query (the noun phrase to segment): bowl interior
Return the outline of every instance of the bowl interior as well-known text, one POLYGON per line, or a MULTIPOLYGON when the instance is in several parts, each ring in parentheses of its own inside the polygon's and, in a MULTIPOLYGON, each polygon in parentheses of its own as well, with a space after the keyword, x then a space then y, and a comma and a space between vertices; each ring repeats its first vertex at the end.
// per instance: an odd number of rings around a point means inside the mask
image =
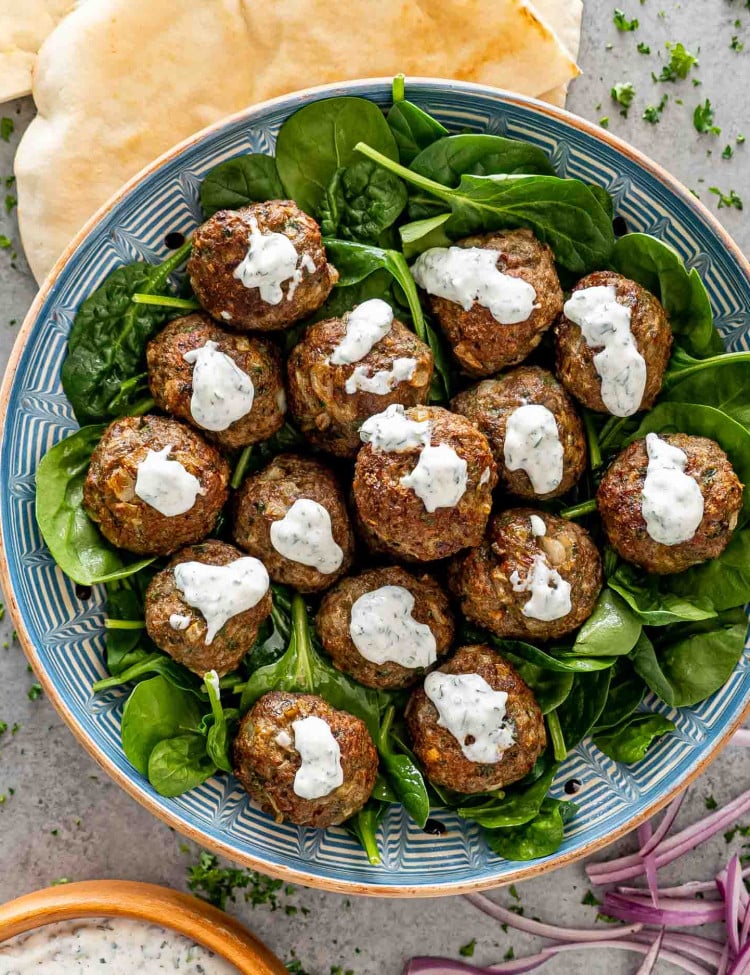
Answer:
MULTIPOLYGON (((365 96, 386 107, 390 102, 390 84, 370 81, 334 86, 273 101, 213 127, 151 167, 106 209, 64 266, 48 282, 19 339, 14 372, 6 376, 4 433, 0 457, 0 479, 6 490, 1 522, 5 554, 5 586, 20 639, 51 697, 81 742, 130 793, 182 832, 241 861, 306 884, 366 893, 431 895, 510 882, 553 867, 606 844, 651 813, 700 770, 743 719, 750 690, 750 665, 746 656, 722 690, 696 708, 676 711, 650 697, 643 706, 675 720, 677 732, 663 740, 634 768, 617 765, 586 741, 566 760, 552 792, 563 797, 566 781, 579 780, 578 811, 559 853, 528 865, 503 861, 487 850, 478 828, 447 812, 435 814, 447 830, 440 837, 422 832, 396 807, 381 825, 382 866, 369 866, 356 841, 341 829, 318 831, 277 823, 253 807, 232 777, 215 778, 178 799, 160 798, 123 756, 118 726, 124 694, 120 689, 92 698, 90 685, 105 675, 103 633, 104 590, 98 589, 85 602, 51 561, 34 520, 34 473, 43 453, 77 426, 58 379, 67 335, 78 305, 116 266, 138 260, 159 261, 166 255, 165 235, 176 230, 187 234, 202 220, 197 196, 202 178, 215 164, 243 152, 272 152, 279 126, 290 113, 309 100, 345 93, 365 96)), ((750 347, 750 330, 745 311, 750 299, 750 273, 739 252, 719 226, 688 193, 622 143, 563 112, 489 89, 459 83, 422 81, 409 84, 408 95, 439 118, 452 131, 480 131, 523 139, 546 149, 559 173, 605 186, 629 230, 649 232, 672 244, 707 284, 718 325, 730 350, 750 347)))

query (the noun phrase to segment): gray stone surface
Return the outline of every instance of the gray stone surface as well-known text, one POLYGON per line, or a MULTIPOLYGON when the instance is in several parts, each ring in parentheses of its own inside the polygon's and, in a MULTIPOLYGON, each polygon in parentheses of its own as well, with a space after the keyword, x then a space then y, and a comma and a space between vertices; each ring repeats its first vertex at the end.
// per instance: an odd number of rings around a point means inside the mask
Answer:
MULTIPOLYGON (((608 114, 611 128, 663 164, 715 210, 717 200, 708 193, 709 185, 736 191, 750 201, 749 147, 737 147, 732 161, 721 159, 722 148, 744 130, 750 138, 750 12, 742 0, 626 1, 626 12, 642 21, 638 32, 619 34, 612 24, 612 4, 588 0, 581 57, 584 74, 573 86, 569 108, 595 121, 608 114), (676 85, 654 84, 650 71, 660 72, 666 40, 682 40, 691 51, 700 48, 699 88, 687 81, 676 85), (708 97, 714 105, 722 136, 698 135, 691 124, 694 105, 708 97), (632 80, 638 93, 628 119, 622 119, 608 97, 611 84, 632 80), (644 106, 658 102, 663 91, 671 96, 660 125, 652 126, 640 119, 644 106), (729 50, 733 34, 748 42, 745 53, 729 50), (651 45, 650 57, 635 51, 638 40, 651 45)), ((30 701, 26 693, 34 681, 5 621, 0 627, 0 720, 19 725, 16 735, 9 730, 0 738, 0 795, 8 797, 0 810, 0 901, 60 878, 132 878, 184 887, 187 866, 198 855, 195 846, 182 851, 182 839, 121 792, 81 749, 45 699, 30 701)), ((535 949, 533 940, 502 929, 460 898, 402 901, 347 898, 313 890, 299 890, 288 902, 310 910, 296 915, 238 904, 231 907, 286 960, 294 950, 309 973, 327 975, 334 964, 353 969, 358 975, 395 974, 412 954, 457 954, 459 947, 476 937, 475 963, 487 964, 500 959, 510 946, 518 955, 535 949)), ((519 886, 518 893, 526 913, 560 923, 593 923, 594 909, 580 905, 587 886, 580 864, 519 886)), ((36 289, 22 258, 0 249, 0 363, 4 365, 20 321, 36 289)), ((724 802, 747 786, 750 756, 730 747, 694 787, 680 820, 687 823, 701 815, 708 794, 724 802)), ((552 975, 581 971, 612 974, 637 970, 637 960, 623 953, 598 950, 582 957, 551 962, 545 970, 552 975)), ((728 853, 722 837, 664 873, 668 880, 711 877, 728 853)), ((0 178, 11 172, 14 146, 33 112, 29 100, 4 108, 15 120, 16 131, 8 144, 0 142, 0 178)), ((750 230, 739 211, 723 209, 718 214, 742 247, 750 247, 750 230)), ((14 217, 1 214, 0 230, 19 247, 14 217)), ((506 904, 514 902, 506 890, 493 895, 506 904)))

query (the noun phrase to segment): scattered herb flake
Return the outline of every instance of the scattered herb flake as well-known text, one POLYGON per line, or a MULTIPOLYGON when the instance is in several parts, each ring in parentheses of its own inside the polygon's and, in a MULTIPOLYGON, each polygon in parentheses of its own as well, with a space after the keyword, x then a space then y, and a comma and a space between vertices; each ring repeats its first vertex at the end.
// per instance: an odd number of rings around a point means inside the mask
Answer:
POLYGON ((637 44, 637 51, 644 55, 651 55, 651 49, 649 45, 642 41, 637 44))
POLYGON ((510 961, 514 959, 515 955, 513 947, 509 947, 504 956, 504 961, 510 961))
POLYGON ((600 906, 602 902, 595 896, 591 890, 587 890, 587 891, 582 899, 581 904, 588 906, 600 906))
POLYGON ((724 149, 722 153, 722 158, 726 159, 730 159, 734 156, 734 151, 731 145, 727 144, 724 149))
POLYGON ((704 103, 696 106, 693 116, 693 121, 695 129, 700 133, 717 135, 721 135, 721 128, 714 124, 714 110, 709 99, 706 99, 704 103))
POLYGON ((736 144, 741 145, 745 143, 746 139, 744 135, 742 134, 738 134, 736 138, 736 144))
POLYGON ((732 189, 727 195, 717 187, 710 187, 709 191, 718 197, 718 208, 734 208, 741 211, 745 208, 742 200, 737 193, 732 189))
POLYGON ((599 125, 605 129, 609 127, 609 123, 610 121, 609 116, 602 116, 599 121, 599 125))
POLYGON ((508 892, 512 898, 518 901, 521 899, 515 884, 511 884, 508 889, 508 892))
POLYGON ((613 15, 613 22, 619 31, 624 32, 631 32, 636 30, 639 26, 639 22, 637 18, 633 18, 629 20, 623 10, 616 8, 613 15))
POLYGON ((474 956, 476 944, 476 939, 472 938, 471 940, 459 948, 459 954, 463 957, 470 958, 474 956))
POLYGON ((611 89, 611 96, 614 101, 621 106, 620 114, 624 117, 628 117, 628 111, 633 102, 635 95, 635 90, 632 82, 625 82, 614 85, 611 89))
POLYGON ((15 128, 15 124, 13 119, 8 117, 2 117, 0 120, 0 137, 5 142, 9 142, 10 137, 13 133, 15 128))
POLYGON ((744 48, 744 44, 737 35, 733 35, 731 41, 730 45, 730 49, 736 52, 741 52, 744 48))
MULTIPOLYGON (((11 248, 13 242, 6 235, 0 234, 0 249, 6 250, 11 248)), ((6 650, 8 645, 6 642, 5 646, 6 650)))
POLYGON ((36 701, 42 696, 43 692, 41 685, 38 683, 34 683, 28 690, 27 694, 29 701, 36 701))
POLYGON ((642 118, 646 121, 652 124, 660 123, 661 115, 668 101, 668 95, 664 94, 661 99, 658 105, 653 105, 647 106, 643 113, 642 118))
POLYGON ((14 195, 10 194, 6 194, 5 199, 5 205, 6 211, 9 215, 17 205, 17 199, 14 195))
POLYGON ((698 58, 686 49, 682 43, 666 42, 666 47, 670 54, 670 60, 663 68, 657 80, 664 82, 673 82, 687 77, 691 69, 699 64, 698 58))
POLYGON ((718 808, 718 804, 716 800, 713 796, 714 795, 710 795, 705 797, 704 801, 705 807, 708 811, 713 811, 718 808))
POLYGON ((188 888, 203 899, 223 910, 229 900, 236 901, 236 892, 240 890, 244 891, 244 900, 254 908, 260 905, 268 905, 272 911, 290 905, 282 905, 278 895, 284 896, 294 892, 295 888, 290 885, 285 886, 284 881, 271 878, 256 871, 234 868, 221 867, 215 855, 202 850, 198 862, 188 868, 188 888))
POLYGON ((4 721, 0 721, 0 735, 4 734, 7 731, 8 727, 7 723, 4 721))
POLYGON ((71 882, 69 878, 65 877, 61 877, 51 881, 51 886, 58 886, 65 885, 71 882))

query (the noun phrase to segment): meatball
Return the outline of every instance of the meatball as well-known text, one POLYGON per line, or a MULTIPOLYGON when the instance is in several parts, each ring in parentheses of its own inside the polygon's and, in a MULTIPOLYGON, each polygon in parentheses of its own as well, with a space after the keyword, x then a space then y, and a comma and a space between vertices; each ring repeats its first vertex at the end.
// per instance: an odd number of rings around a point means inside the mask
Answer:
POLYGON ((237 495, 234 525, 234 538, 238 545, 263 562, 273 580, 293 587, 304 593, 317 592, 328 588, 349 569, 354 553, 354 537, 341 489, 332 472, 317 460, 292 454, 279 454, 265 468, 244 481, 237 495))
POLYGON ((362 427, 362 438, 367 441, 358 454, 355 466, 353 493, 359 520, 366 536, 373 536, 377 549, 398 558, 427 561, 446 557, 480 542, 491 510, 493 489, 497 480, 496 465, 486 438, 465 418, 438 407, 418 406, 405 411, 400 406, 390 406, 386 412, 369 419, 362 427))
POLYGON ((487 438, 496 460, 501 481, 509 492, 520 497, 548 499, 563 495, 574 486, 586 469, 587 451, 583 427, 570 399, 551 373, 541 368, 524 366, 497 378, 486 380, 456 396, 451 403, 451 409, 472 421, 487 438))
POLYGON ((288 359, 289 407, 295 422, 313 444, 336 455, 353 457, 361 445, 359 429, 363 421, 394 403, 412 406, 427 402, 433 371, 433 357, 429 347, 399 321, 393 319, 393 313, 385 302, 374 299, 364 303, 347 315, 313 324, 307 330, 303 339, 292 351, 288 359), (391 319, 390 329, 366 352, 362 347, 352 354, 365 353, 355 359, 341 348, 342 340, 352 334, 359 323, 368 325, 378 317, 385 323, 391 319), (337 350, 344 362, 334 363, 337 350))
MULTIPOLYGON (((167 567, 155 575, 148 586, 145 596, 145 617, 147 633, 156 645, 175 660, 201 676, 214 669, 220 677, 235 669, 254 643, 261 624, 271 612, 272 600, 267 575, 260 564, 256 562, 255 569, 260 568, 261 582, 265 581, 266 591, 254 605, 228 618, 215 634, 210 633, 207 621, 200 609, 188 602, 175 577, 175 568, 180 564, 196 562, 209 566, 226 567, 247 556, 233 546, 217 540, 211 540, 183 549, 171 561, 167 567)), ((216 584, 225 586, 229 584, 226 571, 218 576, 216 584)))
POLYGON ((348 713, 335 709, 319 696, 273 691, 260 698, 242 720, 233 747, 233 762, 235 775, 251 797, 280 822, 285 820, 301 825, 324 828, 344 822, 363 807, 374 788, 378 769, 378 755, 364 721, 348 713), (294 724, 313 717, 326 723, 340 753, 339 759, 343 782, 318 798, 306 798, 298 793, 316 791, 304 788, 297 776, 304 761, 295 746, 300 728, 294 724))
POLYGON ((449 567, 449 585, 467 618, 499 637, 528 639, 544 641, 560 637, 578 628, 591 614, 602 586, 602 568, 599 553, 587 532, 577 524, 541 511, 523 508, 504 511, 492 519, 485 541, 478 547, 453 561, 449 567))
MULTIPOLYGON (((505 367, 519 363, 531 353, 562 310, 563 294, 558 278, 551 249, 536 238, 530 230, 518 229, 464 238, 456 242, 455 247, 498 251, 496 269, 504 275, 525 281, 535 292, 531 313, 522 321, 503 323, 495 317, 488 307, 476 300, 468 308, 452 300, 432 294, 428 297, 431 308, 447 337, 457 361, 468 374, 479 377, 488 376, 505 367)), ((418 284, 428 284, 419 270, 429 258, 423 255, 414 266, 414 274, 418 284)))
POLYGON ((437 708, 422 686, 412 693, 406 712, 407 724, 414 751, 428 778, 437 785, 462 793, 479 793, 505 787, 524 777, 533 767, 546 745, 546 734, 543 716, 532 692, 510 663, 485 644, 460 647, 451 659, 431 675, 478 675, 492 690, 507 693, 504 725, 507 731, 505 751, 498 744, 499 760, 491 763, 469 759, 465 752, 475 742, 470 734, 461 742, 443 723, 437 708))
POLYGON ((279 351, 270 342, 259 338, 229 333, 219 327, 206 314, 192 314, 174 320, 148 344, 147 351, 149 386, 157 406, 198 428, 223 448, 233 450, 268 439, 284 424, 285 395, 279 351))
MULTIPOLYGON (((649 531, 659 534, 644 518, 644 488, 649 461, 648 440, 638 440, 632 443, 615 458, 602 479, 597 495, 597 506, 610 544, 623 558, 640 566, 649 572, 662 574, 681 572, 694 565, 719 556, 730 542, 743 504, 743 487, 724 451, 711 439, 678 433, 673 435, 659 436, 657 440, 683 452, 685 459, 684 473, 697 482, 703 501, 703 515, 692 537, 675 544, 666 544, 654 539, 649 531)), ((685 514, 685 504, 676 501, 672 506, 676 513, 685 514)))
POLYGON ((105 538, 115 546, 144 555, 168 555, 185 546, 200 541, 211 532, 228 495, 229 466, 219 452, 194 431, 176 420, 155 416, 121 417, 110 424, 93 452, 83 488, 83 504, 87 513, 98 525, 105 538))
POLYGON ((357 576, 342 579, 323 599, 316 620, 317 631, 323 645, 335 666, 368 687, 384 689, 398 689, 410 686, 448 652, 454 635, 454 620, 447 598, 435 580, 427 574, 417 577, 399 567, 394 566, 365 571, 357 576))
MULTIPOLYGON (((589 346, 580 327, 563 314, 555 328, 557 375, 569 393, 591 410, 623 416, 651 407, 661 389, 663 378, 671 353, 672 331, 666 312, 657 298, 639 284, 611 271, 597 271, 583 278, 573 289, 573 295, 582 290, 598 287, 613 287, 617 303, 631 310, 629 328, 636 349, 645 362, 645 383, 640 383, 632 368, 625 374, 620 373, 606 397, 610 405, 606 405, 603 395, 602 379, 593 361, 604 349, 603 345, 589 346), (639 403, 637 394, 641 384, 643 392, 639 403)), ((622 344, 618 339, 618 347, 612 350, 615 362, 622 362, 622 344)), ((571 304, 566 303, 566 309, 570 312, 571 304)))
POLYGON ((236 211, 224 210, 217 212, 195 231, 191 255, 187 267, 193 289, 202 307, 224 326, 241 331, 263 331, 281 329, 311 315, 323 305, 338 279, 338 272, 327 261, 318 224, 292 201, 273 200, 249 205, 236 211))

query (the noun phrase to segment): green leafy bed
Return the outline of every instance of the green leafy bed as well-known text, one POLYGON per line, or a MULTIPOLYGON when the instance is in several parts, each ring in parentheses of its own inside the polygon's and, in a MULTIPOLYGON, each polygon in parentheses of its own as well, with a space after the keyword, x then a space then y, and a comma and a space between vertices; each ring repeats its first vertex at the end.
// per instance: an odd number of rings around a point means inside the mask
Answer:
MULTIPOLYGON (((322 652, 311 619, 315 607, 281 586, 273 589, 273 612, 238 670, 216 682, 201 680, 160 652, 145 635, 144 590, 158 565, 110 547, 82 509, 82 487, 89 458, 108 421, 152 408, 145 372, 145 344, 170 318, 195 305, 184 282, 178 298, 172 276, 189 254, 189 241, 160 266, 137 264, 119 268, 80 306, 69 339, 61 381, 83 428, 50 450, 37 469, 37 519, 56 563, 77 583, 108 586, 106 665, 111 676, 94 686, 95 693, 126 685, 121 738, 128 758, 162 796, 177 796, 218 772, 231 772, 230 745, 239 718, 262 694, 274 688, 316 693, 364 720, 379 749, 381 771, 371 800, 347 826, 359 839, 371 862, 379 862, 376 830, 390 803, 401 803, 421 827, 433 806, 448 806, 484 827, 489 846, 503 858, 529 859, 554 853, 575 806, 547 796, 565 754, 589 734, 603 753, 624 764, 640 761, 653 741, 675 728, 670 719, 640 709, 648 690, 672 707, 693 706, 722 687, 742 655, 747 623, 743 606, 750 597, 750 493, 747 488, 738 531, 722 557, 675 576, 651 577, 604 549, 606 583, 593 614, 574 637, 551 646, 495 638, 463 624, 460 641, 488 641, 514 664, 535 693, 548 723, 550 745, 528 777, 504 792, 466 797, 427 786, 405 740, 403 722, 404 695, 368 690, 334 668, 322 652)), ((558 177, 540 148, 492 135, 451 134, 404 96, 403 79, 398 78, 387 117, 369 101, 346 97, 316 102, 299 110, 280 129, 276 157, 250 155, 224 162, 207 175, 200 192, 204 214, 279 197, 291 198, 322 223, 329 259, 341 273, 338 285, 316 319, 341 314, 366 298, 383 297, 432 349, 437 366, 430 401, 445 404, 459 381, 441 335, 422 308, 407 262, 425 249, 476 232, 526 226, 552 247, 564 285, 595 269, 614 268, 658 295, 670 316, 676 342, 661 396, 651 413, 622 420, 585 413, 592 469, 567 500, 564 514, 581 517, 603 545, 593 499, 602 470, 617 450, 648 431, 710 436, 725 449, 743 483, 750 483, 750 353, 724 354, 703 283, 668 245, 641 233, 614 238, 612 200, 601 188, 558 177)), ((278 435, 237 457, 233 485, 282 449, 305 445, 289 424, 278 435)), ((287 349, 297 341, 305 324, 284 334, 287 349)))

